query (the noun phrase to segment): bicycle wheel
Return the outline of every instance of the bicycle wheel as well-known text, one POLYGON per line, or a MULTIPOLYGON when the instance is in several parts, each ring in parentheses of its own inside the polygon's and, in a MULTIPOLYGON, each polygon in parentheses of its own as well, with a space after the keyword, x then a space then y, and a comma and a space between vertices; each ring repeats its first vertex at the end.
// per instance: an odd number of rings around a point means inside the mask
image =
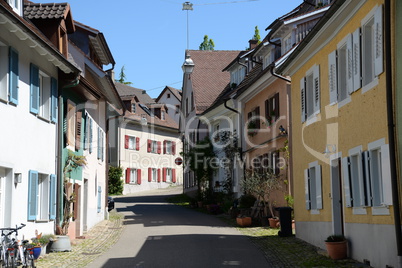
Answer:
POLYGON ((9 254, 8 259, 8 266, 6 267, 15 268, 16 266, 15 259, 14 255, 9 254))
POLYGON ((25 266, 22 267, 29 268, 35 268, 34 262, 34 258, 32 254, 31 253, 30 255, 28 251, 25 251, 25 266))

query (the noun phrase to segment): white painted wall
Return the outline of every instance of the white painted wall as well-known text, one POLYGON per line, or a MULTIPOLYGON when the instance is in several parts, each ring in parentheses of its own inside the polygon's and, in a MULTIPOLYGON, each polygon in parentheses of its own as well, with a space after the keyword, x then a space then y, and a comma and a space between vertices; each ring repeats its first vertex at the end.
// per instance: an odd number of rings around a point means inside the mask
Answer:
MULTIPOLYGON (((8 215, 9 211, 3 210, 0 216, 3 220, 2 224, 8 224, 0 227, 15 227, 16 224, 24 223, 28 225, 20 231, 20 237, 30 238, 34 236, 36 229, 40 233, 54 233, 54 221, 42 221, 38 222, 32 221, 27 222, 28 176, 29 170, 35 170, 41 173, 48 174, 56 174, 56 134, 57 128, 55 124, 44 120, 29 112, 30 98, 30 63, 36 64, 40 70, 57 79, 58 75, 57 68, 52 65, 47 61, 44 61, 39 54, 0 26, 0 42, 7 47, 11 46, 18 51, 19 57, 19 84, 18 105, 16 106, 9 103, 4 99, 0 101, 0 120, 2 127, 0 133, 0 177, 2 177, 2 185, 5 190, 2 197, 7 198, 2 200, 11 210, 11 215, 8 215), (14 173, 22 173, 22 183, 14 184, 14 173)), ((8 89, 8 76, 2 76, 0 79, 1 90, 8 89)), ((4 55, 0 55, 0 61, 4 61, 4 55)), ((0 66, 6 68, 9 64, 0 66)))
POLYGON ((168 115, 172 118, 173 118, 176 123, 179 124, 180 116, 180 109, 177 113, 176 106, 177 105, 179 105, 180 108, 181 103, 170 90, 166 90, 162 96, 161 94, 161 96, 158 103, 161 103, 166 104, 166 105, 168 109, 168 115), (168 94, 170 94, 170 98, 168 98, 168 94))

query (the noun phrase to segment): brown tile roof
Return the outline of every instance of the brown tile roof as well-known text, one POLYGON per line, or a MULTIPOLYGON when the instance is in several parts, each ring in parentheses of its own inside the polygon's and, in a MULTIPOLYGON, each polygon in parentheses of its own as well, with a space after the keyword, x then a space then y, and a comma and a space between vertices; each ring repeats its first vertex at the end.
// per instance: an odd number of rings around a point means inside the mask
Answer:
POLYGON ((168 89, 180 102, 182 98, 182 91, 178 89, 172 87, 166 86, 165 87, 159 95, 155 100, 155 102, 159 102, 159 101, 161 97, 164 93, 164 91, 165 93, 168 89))
POLYGON ((230 81, 230 73, 221 71, 235 58, 236 58, 240 51, 224 51, 216 50, 212 51, 194 50, 189 50, 190 55, 195 65, 193 73, 191 75, 192 84, 193 88, 195 105, 197 114, 203 113, 215 101, 218 96, 225 88, 230 81))
POLYGON ((139 89, 131 86, 116 82, 115 84, 118 93, 122 99, 130 99, 135 96, 138 98, 139 102, 145 104, 154 103, 154 100, 147 94, 145 90, 139 89))
POLYGON ((25 2, 24 11, 24 17, 30 19, 54 19, 65 18, 70 8, 68 3, 44 3, 46 4, 39 3, 25 2))

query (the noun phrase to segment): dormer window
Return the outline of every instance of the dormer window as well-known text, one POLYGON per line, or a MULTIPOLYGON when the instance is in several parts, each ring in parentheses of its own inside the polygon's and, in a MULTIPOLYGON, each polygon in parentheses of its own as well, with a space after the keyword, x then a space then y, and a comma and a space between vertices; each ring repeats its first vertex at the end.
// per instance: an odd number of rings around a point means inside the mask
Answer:
POLYGON ((21 16, 22 16, 21 9, 22 4, 19 2, 22 0, 8 0, 9 5, 13 8, 13 10, 21 16))
POLYGON ((242 82, 245 77, 246 73, 246 68, 243 66, 238 66, 238 67, 232 70, 231 75, 231 84, 234 84, 238 85, 242 82))
POLYGON ((292 48, 292 44, 291 35, 289 35, 285 37, 283 41, 283 47, 284 49, 283 54, 284 54, 292 48))
POLYGON ((319 7, 325 6, 330 4, 331 0, 316 0, 316 6, 319 7))
POLYGON ((267 68, 273 61, 272 56, 272 54, 270 50, 267 55, 264 56, 263 63, 263 69, 267 68))
POLYGON ((165 111, 161 111, 161 120, 165 120, 165 111))
POLYGON ((132 113, 136 113, 136 103, 132 103, 131 106, 131 111, 132 113))

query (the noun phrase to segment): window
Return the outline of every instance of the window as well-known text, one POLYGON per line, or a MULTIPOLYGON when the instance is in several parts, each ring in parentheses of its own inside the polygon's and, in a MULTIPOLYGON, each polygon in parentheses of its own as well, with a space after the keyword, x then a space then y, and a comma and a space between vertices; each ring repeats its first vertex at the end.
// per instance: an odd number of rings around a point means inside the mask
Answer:
POLYGON ((279 93, 277 93, 272 97, 270 98, 265 101, 265 114, 268 126, 269 125, 273 123, 278 120, 280 115, 279 112, 279 93))
POLYGON ((162 180, 163 182, 167 182, 176 183, 176 170, 171 168, 163 168, 162 171, 162 180))
POLYGON ((38 173, 37 171, 31 170, 29 171, 28 200, 28 220, 54 220, 56 215, 56 176, 52 174, 52 175, 38 173))
POLYGON ((158 180, 158 169, 154 168, 148 168, 148 182, 157 182, 158 180))
POLYGON ((98 128, 98 135, 97 146, 98 150, 97 157, 99 160, 104 161, 104 144, 105 146, 104 134, 103 130, 99 127, 98 128))
POLYGON ((127 168, 126 171, 126 178, 125 183, 128 184, 136 184, 140 185, 141 183, 141 169, 129 168, 127 168))
POLYGON ((322 209, 322 188, 321 167, 317 161, 309 164, 309 168, 304 170, 305 176, 305 194, 306 210, 317 210, 322 209))
POLYGON ((319 67, 320 66, 316 65, 307 72, 306 76, 302 78, 300 83, 301 93, 301 121, 304 122, 310 117, 315 114, 320 112, 320 86, 319 71, 319 67))
POLYGON ((379 74, 383 72, 383 39, 382 10, 382 6, 379 6, 371 11, 362 22, 362 76, 362 80, 363 86, 365 86, 372 82, 379 74))
POLYGON ((253 129, 260 129, 260 107, 257 107, 252 110, 252 111, 248 113, 248 128, 252 130, 253 129))
POLYGON ((92 149, 93 133, 93 120, 87 112, 85 112, 85 121, 84 140, 84 150, 88 150, 90 154, 92 153, 92 149))
POLYGON ((175 113, 178 114, 180 111, 180 105, 176 105, 176 109, 175 113))
POLYGON ((161 120, 165 120, 165 111, 161 111, 161 120))
POLYGON ((289 36, 285 37, 283 42, 284 44, 284 49, 283 54, 284 54, 292 48, 292 46, 291 35, 287 35, 289 36))
POLYGON ((18 105, 18 93, 19 73, 19 61, 18 52, 10 46, 9 51, 9 102, 18 105))
POLYGON ((263 69, 267 68, 273 61, 272 58, 272 54, 270 50, 267 55, 264 56, 263 65, 263 69))
POLYGON ((155 153, 160 154, 161 152, 161 142, 153 140, 148 139, 147 146, 147 152, 151 153, 155 153))
POLYGON ((238 66, 237 68, 233 70, 230 74, 231 76, 230 83, 233 84, 239 85, 243 80, 245 78, 246 72, 246 68, 243 66, 238 66))
POLYGON ((164 140, 166 141, 163 142, 164 154, 168 154, 175 155, 176 153, 176 142, 164 140))
POLYGON ((140 142, 139 137, 129 136, 130 135, 125 135, 125 149, 136 150, 138 151, 139 150, 139 146, 140 142))
POLYGON ((195 107, 195 103, 194 96, 193 92, 191 92, 191 111, 193 111, 195 107))
POLYGON ((6 102, 8 101, 8 89, 7 85, 8 69, 7 67, 9 63, 8 64, 9 59, 8 57, 9 49, 8 47, 4 45, 0 42, 0 67, 1 65, 0 69, 0 99, 6 102))
POLYGON ((132 103, 131 106, 131 111, 132 113, 136 113, 136 103, 132 103))
POLYGON ((171 96, 171 94, 169 92, 167 95, 167 98, 170 98, 171 96))
POLYGON ((22 4, 21 5, 20 0, 10 0, 6 1, 8 2, 15 12, 19 14, 21 16, 23 15, 21 14, 20 13, 20 8, 22 4))
POLYGON ((188 98, 186 98, 185 108, 186 110, 185 109, 185 114, 188 115, 189 113, 189 107, 188 98))
POLYGON ((344 178, 344 183, 346 203, 346 207, 363 207, 368 205, 367 194, 367 190, 368 190, 363 171, 362 157, 362 153, 361 146, 359 146, 348 151, 350 156, 342 159, 343 172, 344 178))

